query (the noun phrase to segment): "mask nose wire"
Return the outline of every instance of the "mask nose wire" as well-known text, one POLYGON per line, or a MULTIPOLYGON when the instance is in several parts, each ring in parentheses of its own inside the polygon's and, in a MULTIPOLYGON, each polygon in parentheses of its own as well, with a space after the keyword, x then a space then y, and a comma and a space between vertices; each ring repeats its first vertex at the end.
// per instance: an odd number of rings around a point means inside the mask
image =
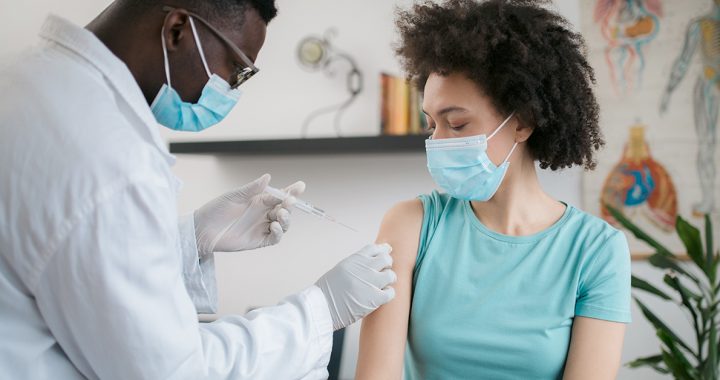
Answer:
POLYGON ((212 75, 209 69, 201 42, 198 36, 194 22, 192 16, 188 16, 189 20, 194 39, 200 55, 202 62, 208 78, 211 78, 212 75))

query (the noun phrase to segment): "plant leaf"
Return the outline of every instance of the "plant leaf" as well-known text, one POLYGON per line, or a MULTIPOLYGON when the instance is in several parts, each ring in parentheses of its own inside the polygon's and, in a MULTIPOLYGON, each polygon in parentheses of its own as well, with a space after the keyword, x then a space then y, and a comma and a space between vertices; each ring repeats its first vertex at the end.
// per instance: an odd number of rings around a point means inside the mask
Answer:
POLYGON ((716 261, 714 255, 712 221, 710 215, 706 213, 705 218, 705 242, 706 264, 709 269, 709 275, 711 282, 714 286, 716 280, 717 268, 716 261))
POLYGON ((635 300, 644 315, 649 322, 658 330, 662 330, 666 334, 673 340, 689 352, 694 352, 687 344, 651 311, 648 309, 646 305, 639 300, 640 299, 635 298, 635 300))
POLYGON ((663 269, 671 269, 685 276, 690 279, 697 284, 700 285, 700 280, 695 276, 684 269, 676 262, 676 258, 672 257, 665 256, 659 253, 653 255, 648 259, 649 263, 656 267, 663 269))
POLYGON ((699 230, 690 224, 679 215, 676 220, 676 229, 679 236, 683 242, 690 257, 697 266, 703 270, 706 274, 710 275, 710 267, 706 265, 706 256, 703 251, 701 235, 699 230))
POLYGON ((683 371, 690 378, 696 378, 700 376, 695 368, 677 346, 676 344, 677 342, 672 338, 663 330, 658 330, 657 333, 658 336, 663 343, 670 351, 668 352, 675 360, 675 361, 683 371))
MULTIPOLYGON (((718 266, 720 263, 720 251, 719 251, 715 253, 715 254, 712 267, 712 272, 713 276, 715 279, 716 282, 717 280, 717 272, 718 266)), ((720 282, 715 285, 716 293, 720 286, 720 282)))
POLYGON ((668 352, 664 350, 662 352, 663 361, 676 379, 683 380, 693 380, 687 372, 686 368, 681 364, 677 361, 677 359, 668 352))
POLYGON ((701 321, 699 320, 697 311, 690 301, 691 301, 691 297, 696 300, 700 298, 700 296, 694 294, 689 290, 683 286, 677 276, 666 274, 664 277, 664 282, 677 291, 681 296, 681 301, 684 306, 688 310, 692 317, 693 326, 700 341, 700 335, 701 330, 700 325, 701 321))
POLYGON ((639 368, 645 366, 651 367, 656 371, 663 374, 667 374, 671 372, 660 365, 663 361, 662 354, 639 358, 632 361, 626 364, 627 367, 632 368, 639 368))
POLYGON ((688 300, 691 299, 697 300, 701 299, 701 295, 697 294, 686 287, 682 285, 679 278, 673 274, 666 274, 664 277, 664 282, 678 292, 682 296, 686 297, 688 300))
POLYGON ((708 339, 708 357, 704 365, 704 374, 706 379, 717 379, 717 336, 716 323, 713 321, 711 321, 710 326, 710 331, 708 339))
POLYGON ((638 289, 643 290, 666 300, 674 300, 670 296, 665 293, 651 284, 644 280, 632 275, 631 280, 631 287, 638 289))
MULTIPOLYGON (((717 252, 715 255, 715 259, 713 263, 712 268, 713 279, 717 284, 717 275, 718 265, 720 262, 720 252, 717 252)), ((720 283, 719 284, 718 282, 717 287, 720 287, 720 283)))
POLYGON ((700 304, 698 305, 701 312, 702 318, 707 321, 711 321, 712 315, 713 314, 712 310, 712 306, 708 305, 707 307, 702 307, 700 304))
POLYGON ((657 355, 649 356, 636 359, 626 364, 628 367, 633 368, 650 364, 657 364, 662 362, 662 356, 663 355, 659 354, 657 355))
POLYGON ((648 244, 656 250, 658 254, 665 256, 674 256, 671 252, 661 244, 647 234, 621 213, 620 211, 605 203, 604 205, 614 218, 625 228, 631 232, 634 236, 648 244))
MULTIPOLYGON (((716 352, 720 352, 720 341, 719 341, 716 346, 716 352)), ((720 361, 720 355, 717 355, 717 356, 716 360, 719 361, 720 361)), ((716 365, 718 365, 718 364, 716 361, 716 365)))

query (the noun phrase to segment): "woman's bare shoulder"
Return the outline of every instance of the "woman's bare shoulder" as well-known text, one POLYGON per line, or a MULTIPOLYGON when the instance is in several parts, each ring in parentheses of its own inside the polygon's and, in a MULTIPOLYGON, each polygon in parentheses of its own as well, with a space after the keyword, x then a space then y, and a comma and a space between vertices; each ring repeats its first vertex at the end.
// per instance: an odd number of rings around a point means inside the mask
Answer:
POLYGON ((414 265, 417 253, 424 212, 422 202, 418 199, 403 201, 396 204, 387 211, 383 219, 377 239, 378 243, 389 243, 393 248, 393 257, 395 262, 399 264, 399 261, 408 265, 414 265))

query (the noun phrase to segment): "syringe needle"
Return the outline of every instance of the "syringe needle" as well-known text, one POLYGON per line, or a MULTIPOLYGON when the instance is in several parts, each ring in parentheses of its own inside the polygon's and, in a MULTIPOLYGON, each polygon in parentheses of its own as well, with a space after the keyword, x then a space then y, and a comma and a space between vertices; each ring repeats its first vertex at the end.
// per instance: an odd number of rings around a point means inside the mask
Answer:
POLYGON ((354 228, 347 225, 343 223, 339 222, 339 224, 356 233, 359 233, 359 231, 354 228))
POLYGON ((359 231, 354 228, 339 221, 333 218, 327 217, 329 218, 334 222, 354 232, 359 233, 359 231))
MULTIPOLYGON (((346 228, 354 232, 358 233, 359 231, 347 225, 328 215, 322 210, 313 206, 309 203, 299 199, 296 199, 296 204, 295 202, 294 207, 302 211, 328 221, 333 222, 346 228)), ((288 194, 278 189, 268 186, 265 191, 269 194, 278 199, 283 200, 288 197, 288 194)))

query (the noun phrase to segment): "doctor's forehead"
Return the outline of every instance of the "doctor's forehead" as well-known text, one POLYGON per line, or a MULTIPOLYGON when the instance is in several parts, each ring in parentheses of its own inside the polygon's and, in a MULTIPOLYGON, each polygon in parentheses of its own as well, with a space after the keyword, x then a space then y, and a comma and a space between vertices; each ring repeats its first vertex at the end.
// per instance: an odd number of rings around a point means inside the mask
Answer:
POLYGON ((221 28, 228 38, 240 48, 252 61, 256 60, 257 56, 265 41, 266 35, 267 25, 256 9, 248 8, 245 12, 244 17, 231 21, 221 28))
MULTIPOLYGON (((274 0, 174 0, 170 2, 174 8, 185 9, 201 17, 237 46, 253 60, 264 43, 267 25, 277 16, 277 10, 274 0)), ((162 8, 167 5, 167 0, 117 0, 128 2, 153 2, 162 8)))

